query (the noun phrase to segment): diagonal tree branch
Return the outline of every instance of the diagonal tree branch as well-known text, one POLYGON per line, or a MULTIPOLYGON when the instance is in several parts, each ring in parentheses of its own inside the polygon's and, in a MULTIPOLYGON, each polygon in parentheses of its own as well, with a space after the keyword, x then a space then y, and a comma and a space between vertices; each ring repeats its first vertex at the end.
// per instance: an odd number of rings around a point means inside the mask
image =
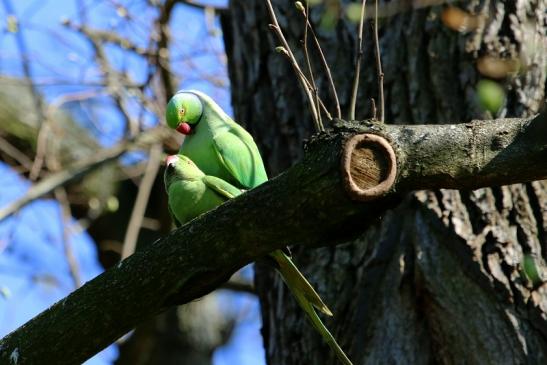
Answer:
POLYGON ((196 299, 221 285, 240 267, 288 244, 315 246, 319 243, 335 244, 363 231, 367 224, 399 200, 399 194, 421 188, 478 188, 486 186, 530 181, 547 177, 547 122, 544 114, 537 117, 522 119, 504 119, 452 125, 397 126, 369 122, 350 124, 339 120, 334 131, 319 134, 308 144, 304 160, 281 175, 179 228, 86 284, 0 341, 0 363, 6 363, 16 354, 20 363, 45 363, 66 364, 81 363, 147 318, 164 310, 175 303, 185 303, 196 299), (366 203, 356 201, 347 183, 348 179, 361 191, 376 192, 366 203))
POLYGON ((133 138, 130 138, 111 148, 100 151, 88 159, 80 161, 55 174, 51 175, 32 186, 24 196, 7 206, 0 209, 0 221, 11 215, 29 203, 46 195, 52 192, 57 188, 65 185, 80 178, 84 175, 96 169, 105 164, 118 158, 128 151, 133 149, 142 148, 156 143, 164 139, 169 135, 169 131, 164 127, 158 127, 144 132, 133 138))

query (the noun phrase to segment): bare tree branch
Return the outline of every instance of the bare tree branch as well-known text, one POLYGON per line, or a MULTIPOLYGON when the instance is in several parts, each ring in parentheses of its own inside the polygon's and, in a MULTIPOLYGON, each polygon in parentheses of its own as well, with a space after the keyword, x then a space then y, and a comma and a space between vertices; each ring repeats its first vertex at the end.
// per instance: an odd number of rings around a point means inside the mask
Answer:
MULTIPOLYGON (((307 34, 307 29, 309 29, 312 35, 313 40, 321 59, 321 62, 328 80, 331 91, 333 95, 334 100, 336 109, 336 118, 342 118, 340 104, 338 96, 330 68, 326 59, 324 53, 310 21, 309 20, 309 6, 308 2, 305 9, 301 3, 296 8, 300 8, 305 18, 306 23, 305 34, 305 39, 307 34)), ((309 58, 306 53, 306 58, 309 65, 309 58)), ((317 89, 314 81, 314 88, 316 91, 317 96, 317 89)), ((321 102, 318 96, 317 105, 321 102)), ((329 115, 329 119, 332 119, 328 113, 326 114, 329 115)), ((306 40, 304 42, 306 45, 306 40)), ((313 81, 313 76, 311 76, 313 81)), ((307 48, 306 51, 307 54, 307 48)))
POLYGON ((355 73, 353 82, 352 93, 351 97, 350 104, 349 120, 355 120, 355 113, 357 97, 360 76, 361 60, 362 62, 363 50, 362 46, 363 44, 363 27, 365 15, 366 0, 362 0, 362 2, 358 32, 357 49, 355 64, 355 73))
MULTIPOLYGON (((302 13, 305 19, 304 33, 303 46, 304 56, 309 75, 309 79, 311 83, 313 92, 315 96, 315 101, 316 105, 319 105, 319 94, 310 60, 308 49, 308 32, 309 26, 308 28, 309 23, 306 9, 304 9, 301 3, 297 2, 297 7, 302 13)), ((321 114, 319 111, 318 115, 319 123, 320 125, 322 122, 321 118, 321 114)))
POLYGON ((82 284, 79 266, 71 246, 69 227, 72 216, 69 202, 66 191, 63 187, 59 187, 54 190, 55 197, 61 206, 61 220, 63 224, 63 243, 64 251, 75 288, 79 288, 82 284))
POLYGON ((307 79, 301 69, 287 41, 279 24, 272 4, 270 0, 266 0, 266 4, 269 12, 272 23, 270 27, 275 33, 282 45, 279 49, 288 57, 298 79, 308 98, 311 113, 316 127, 316 131, 322 131, 325 129, 319 119, 319 115, 318 106, 315 104, 313 96, 311 92, 312 88, 311 83, 307 79))
POLYGON ((384 123, 385 115, 384 117, 385 112, 384 91, 383 85, 384 79, 384 75, 382 67, 378 33, 378 0, 375 0, 375 15, 373 31, 374 37, 373 36, 374 41, 376 61, 377 74, 378 82, 378 86, 380 114, 379 120, 384 123))
POLYGON ((401 129, 390 127, 395 140, 403 137, 398 133, 408 133, 413 136, 408 138, 412 143, 405 144, 404 149, 407 158, 416 162, 399 171, 399 185, 404 190, 447 188, 454 189, 476 189, 489 186, 498 186, 543 179, 547 178, 546 170, 547 164, 547 110, 540 114, 530 118, 500 119, 489 121, 474 121, 462 124, 449 124, 439 125, 433 129, 428 125, 418 125, 401 129))
POLYGON ((169 100, 174 93, 174 89, 172 77, 172 73, 170 67, 170 60, 169 49, 170 37, 168 25, 174 6, 179 2, 176 0, 167 0, 164 5, 160 9, 160 13, 156 21, 156 28, 159 38, 157 42, 156 59, 156 63, 165 94, 165 103, 169 100))
POLYGON ((45 178, 30 188, 28 192, 21 198, 0 210, 0 221, 11 215, 29 203, 50 193, 58 187, 63 186, 82 177, 84 175, 96 169, 105 164, 118 158, 126 152, 133 149, 145 147, 158 142, 168 137, 170 132, 164 127, 158 127, 141 133, 137 136, 124 141, 112 148, 103 150, 86 160, 79 161, 59 172, 45 178))
MULTIPOLYGON (((33 79, 31 67, 29 61, 29 56, 25 40, 20 28, 15 30, 16 43, 20 54, 22 67, 25 78, 28 82, 28 86, 31 94, 33 98, 37 113, 40 121, 43 120, 43 103, 40 95, 32 82, 33 79)), ((17 27, 19 27, 19 21, 15 14, 12 4, 10 0, 2 0, 4 5, 5 10, 9 17, 10 16, 15 17, 15 21, 17 22, 17 27)))
POLYGON ((367 223, 380 215, 398 200, 401 193, 424 188, 461 188, 472 189, 486 186, 530 181, 547 177, 547 131, 546 114, 537 117, 522 119, 504 119, 452 125, 401 126, 369 122, 348 124, 341 121, 335 125, 335 131, 319 134, 309 143, 305 159, 283 174, 203 215, 183 226, 102 274, 4 338, 0 342, 0 362, 8 363, 16 353, 20 363, 44 363, 67 364, 80 363, 108 345, 142 321, 176 303, 187 303, 220 286, 240 267, 287 244, 314 246, 327 243, 334 244, 362 231, 367 223), (349 175, 356 184, 370 190, 384 183, 385 170, 394 168, 397 172, 396 179, 372 200, 364 204, 349 198, 345 176, 349 175), (348 147, 347 141, 363 133, 376 136, 383 144, 365 142, 348 147), (388 150, 395 151, 397 165, 388 168, 384 161, 388 150), (343 156, 349 156, 349 165, 341 164, 343 156))
POLYGON ((111 31, 107 31, 98 29, 94 29, 85 25, 79 26, 68 21, 65 23, 75 30, 79 31, 81 33, 86 35, 90 38, 94 39, 98 43, 102 42, 114 44, 126 50, 128 50, 145 57, 149 57, 151 55, 149 50, 139 46, 133 43, 133 42, 117 33, 111 31))
POLYGON ((134 253, 142 223, 152 188, 160 167, 162 150, 162 144, 156 143, 150 149, 149 158, 143 178, 140 184, 137 196, 129 222, 124 240, 121 258, 122 260, 134 253))
POLYGON ((26 169, 30 170, 32 166, 32 162, 25 154, 10 143, 7 140, 0 136, 0 150, 18 162, 22 166, 26 169))
MULTIPOLYGON (((127 75, 116 70, 111 64, 104 49, 105 37, 104 32, 93 30, 86 26, 79 26, 67 20, 64 24, 68 27, 79 32, 87 38, 94 50, 97 63, 101 71, 104 75, 105 84, 114 101, 125 121, 126 127, 126 136, 133 136, 137 134, 139 130, 139 122, 133 118, 129 110, 124 92, 124 86, 127 84, 133 84, 127 75)), ((147 98, 141 98, 143 102, 147 98)))

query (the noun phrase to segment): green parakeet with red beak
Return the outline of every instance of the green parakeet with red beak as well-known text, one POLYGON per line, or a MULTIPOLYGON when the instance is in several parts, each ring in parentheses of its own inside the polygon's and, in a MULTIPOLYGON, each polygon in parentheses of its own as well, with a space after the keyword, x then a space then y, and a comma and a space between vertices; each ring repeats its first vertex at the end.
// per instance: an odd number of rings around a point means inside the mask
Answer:
POLYGON ((240 188, 249 189, 258 186, 268 179, 260 153, 251 135, 243 128, 235 122, 207 95, 198 91, 179 91, 172 97, 167 106, 166 113, 166 120, 168 125, 186 136, 178 153, 188 156, 205 174, 218 177, 240 188))
MULTIPOLYGON (((168 201, 169 209, 177 226, 181 225, 221 204, 225 201, 242 194, 242 190, 219 177, 207 175, 187 156, 180 154, 167 157, 164 179, 166 190, 168 194, 168 201)), ((343 364, 351 365, 351 362, 318 316, 313 307, 315 307, 327 315, 333 315, 313 288, 287 255, 281 250, 276 250, 268 255, 275 260, 276 268, 280 273, 299 304, 306 314, 314 327, 321 335, 343 364)))

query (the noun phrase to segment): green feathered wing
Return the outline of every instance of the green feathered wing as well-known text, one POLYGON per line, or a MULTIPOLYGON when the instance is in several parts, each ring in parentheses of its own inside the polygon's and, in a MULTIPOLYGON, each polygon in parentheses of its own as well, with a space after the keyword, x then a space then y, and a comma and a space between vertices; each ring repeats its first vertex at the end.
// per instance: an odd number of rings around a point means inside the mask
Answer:
POLYGON ((251 189, 268 180, 261 156, 257 146, 251 135, 241 126, 232 120, 212 98, 202 92, 194 90, 181 91, 198 96, 202 110, 201 118, 195 126, 195 132, 185 138, 179 153, 188 156, 206 175, 218 177, 241 188, 251 189))
POLYGON ((248 189, 258 186, 267 180, 267 175, 259 152, 251 136, 241 127, 234 123, 230 128, 213 135, 213 145, 216 154, 221 163, 238 182, 244 187, 248 189))
POLYGON ((237 188, 231 184, 222 179, 213 176, 205 175, 202 180, 206 185, 206 186, 214 191, 221 196, 226 200, 231 199, 242 194, 243 191, 237 188))
POLYGON ((171 218, 177 228, 181 227, 181 224, 176 217, 173 212, 170 206, 168 204, 168 210, 171 218))

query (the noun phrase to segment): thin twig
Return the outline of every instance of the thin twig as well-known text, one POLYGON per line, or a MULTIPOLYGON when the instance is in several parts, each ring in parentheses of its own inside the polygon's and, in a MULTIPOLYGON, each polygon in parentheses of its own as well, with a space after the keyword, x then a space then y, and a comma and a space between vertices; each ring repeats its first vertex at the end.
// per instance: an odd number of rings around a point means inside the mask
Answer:
POLYGON ((270 24, 270 28, 276 33, 282 45, 284 52, 289 59, 293 68, 307 95, 312 115, 317 131, 324 131, 324 126, 319 121, 317 108, 314 101, 313 96, 310 90, 310 84, 301 70, 295 57, 280 27, 272 5, 270 0, 266 0, 267 7, 273 24, 270 24))
POLYGON ((40 127, 38 134, 36 146, 36 154, 29 175, 29 179, 32 181, 36 180, 41 171, 47 155, 48 143, 48 139, 53 123, 55 120, 55 112, 65 103, 78 100, 84 100, 92 97, 98 95, 98 92, 92 90, 65 95, 59 97, 46 108, 44 114, 44 120, 40 127))
MULTIPOLYGON (((294 71, 301 76, 301 78, 307 87, 308 95, 309 98, 312 95, 310 91, 314 89, 312 85, 300 69, 294 71)), ((330 113, 324 104, 320 97, 318 98, 319 104, 319 105, 323 111, 327 116, 329 120, 332 120, 332 117, 330 113)), ((281 53, 285 56, 290 60, 290 56, 289 55, 286 51, 284 47, 278 47, 277 51, 281 53)), ((317 124, 315 129, 319 131, 317 124)), ((273 25, 269 25, 272 27, 273 29, 273 25)))
POLYGON ((382 69, 380 49, 379 47, 378 28, 378 0, 375 0, 375 9, 374 32, 374 39, 375 45, 376 61, 378 76, 378 82, 380 110, 380 117, 379 119, 383 124, 384 120, 385 107, 384 100, 384 91, 383 84, 384 74, 382 69))
POLYGON ((174 7, 178 1, 176 0, 166 0, 164 4, 159 8, 160 12, 158 17, 155 22, 156 31, 158 35, 158 38, 156 48, 156 58, 155 62, 157 67, 157 71, 164 90, 165 104, 171 97, 175 91, 173 84, 172 74, 170 66, 169 46, 170 42, 170 35, 168 32, 168 26, 174 7))
POLYGON ((376 119, 377 115, 377 112, 375 100, 376 99, 372 98, 370 99, 371 103, 372 115, 374 120, 378 120, 376 119))
POLYGON ((355 65, 355 72, 350 103, 349 120, 355 120, 355 114, 357 97, 359 84, 360 74, 360 69, 362 60, 363 52, 362 46, 363 42, 363 28, 365 13, 366 0, 363 0, 362 2, 360 18, 358 34, 358 38, 357 51, 355 65))
MULTIPOLYGON (((105 85, 111 94, 114 101, 125 121, 126 127, 125 129, 127 137, 136 135, 139 131, 139 122, 133 118, 129 112, 126 101, 126 90, 123 85, 127 84, 128 78, 127 74, 117 71, 111 64, 104 48, 104 39, 94 31, 85 26, 79 26, 67 20, 64 25, 79 32, 86 37, 94 50, 96 62, 104 76, 105 85)), ((146 98, 140 98, 144 101, 146 98)))
POLYGON ((74 283, 75 289, 79 288, 82 284, 79 267, 78 263, 73 251, 70 236, 69 226, 71 222, 72 215, 66 191, 63 187, 57 187, 54 192, 56 200, 61 204, 61 220, 63 223, 63 243, 64 251, 72 278, 74 283))
POLYGON ((42 169, 47 151, 47 140, 49 133, 49 120, 50 119, 46 118, 41 122, 37 138, 36 147, 36 152, 32 166, 29 175, 29 179, 32 181, 36 180, 40 173, 42 169))
POLYGON ((162 151, 162 144, 156 143, 150 148, 149 157, 145 172, 139 187, 137 197, 131 215, 124 240, 121 259, 123 260, 134 253, 148 202, 153 185, 159 170, 162 151))
POLYGON ((331 120, 333 119, 332 116, 326 107, 323 102, 320 98, 318 98, 319 104, 319 105, 323 111, 327 116, 328 119, 331 120))
POLYGON ((0 209, 0 221, 11 215, 29 203, 50 193, 58 187, 63 186, 93 171, 99 167, 118 158, 129 150, 145 147, 169 137, 169 131, 164 127, 157 127, 140 133, 137 137, 130 138, 111 148, 103 150, 85 160, 81 160, 61 171, 45 178, 30 188, 24 196, 5 207, 0 209))
POLYGON ((94 29, 84 25, 80 26, 74 26, 81 29, 85 28, 85 31, 80 30, 82 33, 91 34, 94 36, 93 37, 104 42, 114 44, 125 50, 133 52, 141 56, 146 57, 152 56, 151 55, 148 49, 141 47, 137 45, 127 38, 122 37, 120 34, 109 31, 102 30, 98 29, 94 29))
POLYGON ((0 150, 2 151, 15 160, 23 167, 29 171, 32 166, 32 161, 21 151, 14 146, 7 140, 0 136, 0 150))
MULTIPOLYGON (((317 86, 315 80, 311 64, 307 45, 308 29, 308 25, 307 12, 302 6, 301 11, 305 18, 306 24, 304 28, 304 36, 303 45, 304 53, 309 73, 309 75, 312 85, 316 100, 315 101, 316 105, 319 105, 319 95, 317 86)), ((319 123, 322 123, 321 117, 321 113, 319 111, 318 115, 319 119, 319 123)))
POLYGON ((335 103, 337 115, 339 119, 342 117, 340 104, 337 91, 335 86, 330 68, 326 59, 324 53, 314 30, 308 16, 309 12, 309 5, 306 1, 306 9, 303 11, 307 25, 312 35, 316 48, 318 52, 328 80, 335 103))
MULTIPOLYGON (((28 57, 28 53, 24 37, 21 29, 16 29, 15 33, 15 37, 17 46, 21 59, 21 64, 25 78, 28 82, 28 86, 34 102, 38 116, 38 122, 40 123, 43 119, 43 102, 33 82, 32 72, 29 61, 28 57)), ((19 20, 16 16, 13 6, 10 0, 3 0, 5 12, 15 18, 19 27, 19 20)))
MULTIPOLYGON (((43 140, 48 135, 44 132, 46 121, 42 98, 41 97, 33 82, 32 71, 28 57, 28 53, 24 37, 21 29, 15 29, 15 38, 17 46, 21 59, 21 64, 25 78, 29 88, 30 93, 33 99, 35 107, 38 121, 38 125, 40 125, 40 131, 38 135, 37 153, 30 171, 29 178, 32 180, 36 179, 42 167, 45 153, 45 144, 43 140)), ((11 0, 3 0, 5 12, 16 19, 18 24, 20 20, 16 17, 11 0)))

